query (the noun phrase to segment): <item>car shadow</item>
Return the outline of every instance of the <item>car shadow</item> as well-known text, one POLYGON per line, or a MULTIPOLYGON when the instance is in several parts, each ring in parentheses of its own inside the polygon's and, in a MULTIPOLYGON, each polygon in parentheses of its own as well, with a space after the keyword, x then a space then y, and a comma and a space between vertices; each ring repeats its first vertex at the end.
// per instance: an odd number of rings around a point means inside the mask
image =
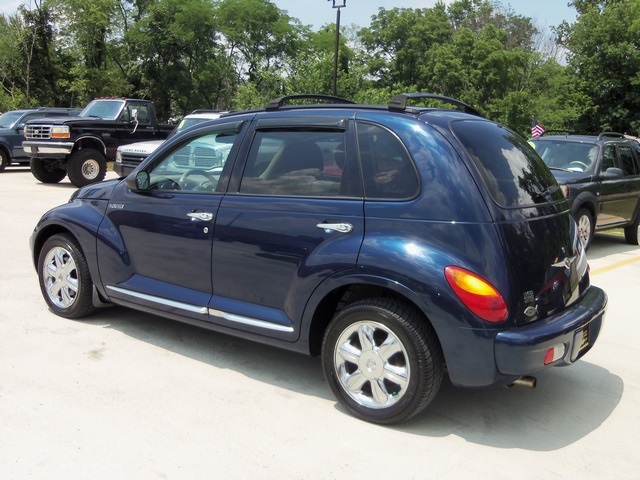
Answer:
POLYGON ((432 437, 456 435, 469 442, 498 448, 509 449, 517 448, 534 451, 551 451, 561 449, 578 441, 596 430, 613 412, 620 402, 624 388, 624 382, 620 377, 597 365, 582 360, 568 368, 553 368, 539 373, 537 387, 532 390, 519 387, 501 387, 473 390, 456 388, 446 381, 436 399, 422 415, 408 423, 398 426, 399 430, 418 435, 432 437))
MULTIPOLYGON (((624 388, 623 379, 602 368, 583 360, 570 367, 551 369, 538 374, 538 386, 534 389, 497 387, 484 389, 465 389, 453 387, 446 377, 437 398, 425 411, 407 422, 387 428, 419 436, 434 437, 457 435, 469 442, 506 449, 517 448, 538 451, 550 451, 562 448, 579 440, 598 428, 612 413, 620 401, 624 388)), ((85 322, 103 328, 113 328, 128 336, 220 369, 228 369, 253 379, 296 392, 334 402, 335 408, 347 414, 343 407, 336 402, 325 382, 319 358, 314 358, 147 314, 119 307, 112 307, 99 312, 85 322)))
POLYGON ((635 245, 631 245, 626 242, 624 236, 620 234, 602 232, 604 233, 596 233, 592 241, 589 249, 587 253, 587 258, 594 260, 602 258, 613 254, 624 253, 637 250, 639 247, 635 245))

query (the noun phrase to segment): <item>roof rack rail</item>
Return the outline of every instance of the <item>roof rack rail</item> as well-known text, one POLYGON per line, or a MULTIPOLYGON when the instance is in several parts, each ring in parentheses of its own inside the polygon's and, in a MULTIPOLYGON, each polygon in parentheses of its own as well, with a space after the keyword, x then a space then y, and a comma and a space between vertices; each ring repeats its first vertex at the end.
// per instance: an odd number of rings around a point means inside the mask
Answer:
POLYGON ((565 136, 570 135, 572 135, 572 132, 568 130, 554 129, 556 130, 551 129, 553 130, 547 130, 543 132, 540 136, 544 136, 554 134, 564 134, 565 136))
POLYGON ((311 99, 322 100, 326 103, 343 104, 354 104, 355 102, 338 97, 328 95, 320 94, 298 94, 294 95, 287 95, 274 99, 269 102, 265 108, 267 110, 276 110, 283 106, 287 102, 291 100, 304 99, 311 99))
POLYGON ((389 110, 396 110, 407 111, 407 100, 420 99, 433 99, 452 104, 458 107, 466 113, 478 116, 482 116, 476 109, 461 101, 450 97, 431 93, 413 92, 415 93, 407 93, 395 95, 389 102, 388 105, 389 110))
POLYGON ((624 135, 622 133, 614 132, 602 132, 598 135, 597 139, 600 140, 605 137, 622 138, 624 138, 624 135))
POLYGON ((228 112, 228 110, 207 109, 206 109, 196 109, 189 113, 192 114, 211 113, 217 113, 228 112))

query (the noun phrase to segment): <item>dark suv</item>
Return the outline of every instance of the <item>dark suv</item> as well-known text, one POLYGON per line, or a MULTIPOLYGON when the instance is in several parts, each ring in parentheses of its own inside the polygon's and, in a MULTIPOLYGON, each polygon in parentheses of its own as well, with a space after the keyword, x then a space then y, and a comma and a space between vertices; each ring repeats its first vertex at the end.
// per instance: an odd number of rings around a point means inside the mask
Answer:
POLYGON ((30 158, 26 155, 21 145, 25 139, 24 134, 24 127, 26 122, 33 119, 49 117, 68 117, 77 115, 80 111, 62 108, 37 108, 35 109, 29 109, 15 110, 6 112, 0 116, 0 173, 8 166, 15 165, 29 166, 30 162, 30 158))
POLYGON ((585 246, 589 247, 594 231, 623 227, 627 243, 638 245, 638 234, 640 218, 640 145, 637 141, 625 138, 621 133, 604 132, 596 136, 566 135, 547 135, 530 140, 531 144, 550 168, 567 197, 585 246))
POLYGON ((355 416, 377 423, 395 423, 419 413, 435 397, 445 374, 455 386, 474 387, 509 384, 535 385, 533 374, 550 367, 573 364, 593 346, 601 330, 607 301, 604 291, 591 285, 585 253, 566 201, 552 174, 525 140, 504 126, 480 117, 470 106, 447 97, 436 97, 464 111, 407 106, 407 100, 434 99, 432 94, 405 94, 394 97, 387 106, 364 106, 331 97, 326 105, 287 106, 288 98, 276 99, 263 110, 233 113, 201 124, 168 140, 126 178, 80 188, 67 203, 44 214, 30 240, 43 296, 53 313, 70 318, 84 317, 103 304, 117 304, 321 358, 326 378, 337 399, 355 416))

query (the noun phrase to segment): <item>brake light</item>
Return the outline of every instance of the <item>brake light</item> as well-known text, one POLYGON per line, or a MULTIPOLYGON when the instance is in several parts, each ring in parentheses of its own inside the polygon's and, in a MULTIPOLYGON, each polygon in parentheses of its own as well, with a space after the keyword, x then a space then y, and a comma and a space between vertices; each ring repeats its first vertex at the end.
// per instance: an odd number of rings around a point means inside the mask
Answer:
POLYGON ((505 301, 501 294, 488 282, 479 276, 465 269, 454 266, 447 266, 445 269, 445 277, 456 295, 469 310, 482 319, 488 322, 498 323, 506 320, 508 312, 507 306, 505 301))

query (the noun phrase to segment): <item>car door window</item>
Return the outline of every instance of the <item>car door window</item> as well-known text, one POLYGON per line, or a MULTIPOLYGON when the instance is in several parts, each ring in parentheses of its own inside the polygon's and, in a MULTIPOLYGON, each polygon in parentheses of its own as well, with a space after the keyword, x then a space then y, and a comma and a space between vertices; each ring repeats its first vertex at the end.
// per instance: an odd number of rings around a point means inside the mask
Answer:
POLYGON ((630 147, 624 146, 620 146, 618 149, 624 174, 628 176, 638 175, 637 174, 636 166, 634 160, 633 153, 630 147))
POLYGON ((419 183, 413 163, 404 146, 396 136, 389 131, 379 126, 360 122, 357 128, 357 134, 365 186, 365 194, 368 199, 406 199, 415 196, 418 192, 419 183))
POLYGON ((256 131, 250 150, 239 189, 240 193, 249 194, 288 196, 331 197, 346 195, 343 185, 345 167, 345 134, 341 131, 304 131, 300 130, 284 131, 256 131))
POLYGON ((608 145, 604 147, 603 156, 603 164, 602 171, 604 172, 610 168, 618 168, 618 164, 617 159, 615 147, 612 145, 608 145))
POLYGON ((237 135, 235 131, 222 131, 193 137, 178 145, 152 166, 149 171, 149 184, 150 190, 169 190, 187 193, 216 193, 219 180, 225 164, 237 135))

